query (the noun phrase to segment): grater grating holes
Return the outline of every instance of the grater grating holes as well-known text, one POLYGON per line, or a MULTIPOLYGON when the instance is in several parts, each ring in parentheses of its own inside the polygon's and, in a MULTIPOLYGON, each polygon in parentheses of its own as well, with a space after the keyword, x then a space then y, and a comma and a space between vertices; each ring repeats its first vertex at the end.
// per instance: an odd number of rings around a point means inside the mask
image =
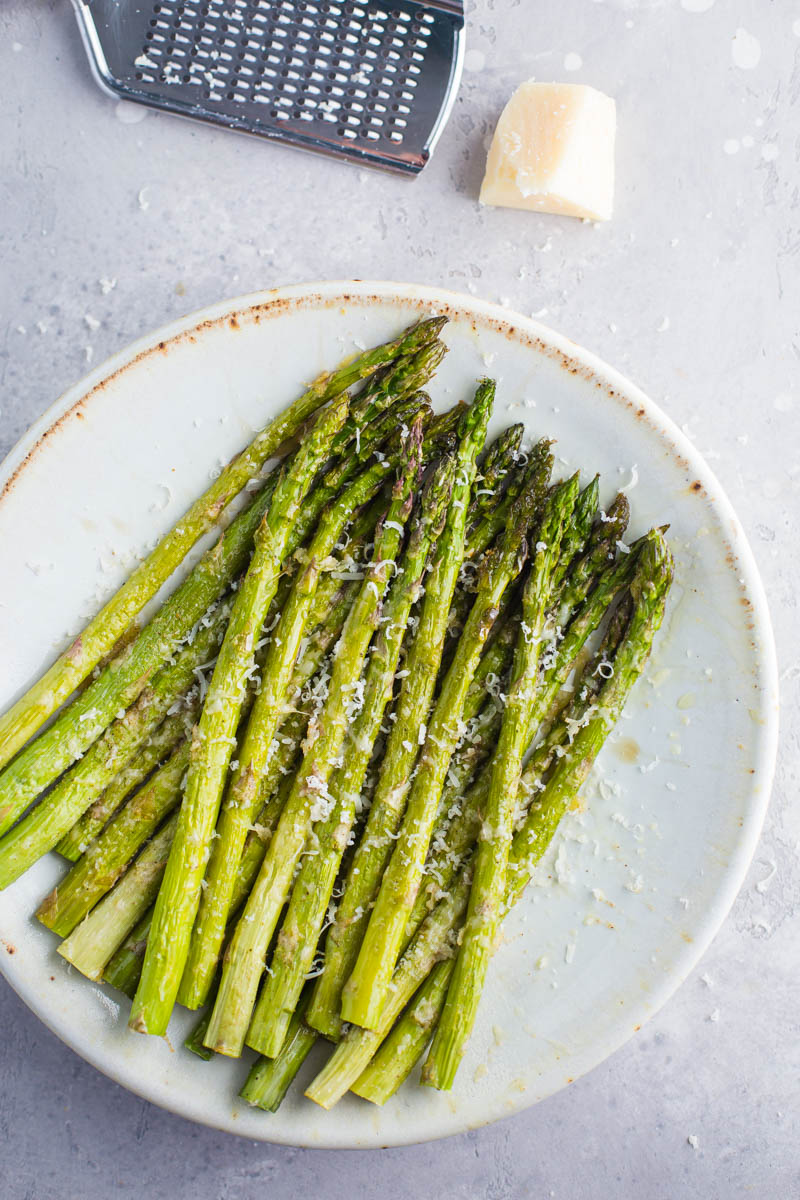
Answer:
POLYGON ((218 103, 226 100, 262 107, 271 120, 335 127, 340 138, 390 142, 396 147, 403 142, 431 31, 432 15, 413 8, 361 4, 350 0, 162 0, 154 5, 141 54, 135 61, 136 79, 142 83, 189 87, 194 102, 218 103))

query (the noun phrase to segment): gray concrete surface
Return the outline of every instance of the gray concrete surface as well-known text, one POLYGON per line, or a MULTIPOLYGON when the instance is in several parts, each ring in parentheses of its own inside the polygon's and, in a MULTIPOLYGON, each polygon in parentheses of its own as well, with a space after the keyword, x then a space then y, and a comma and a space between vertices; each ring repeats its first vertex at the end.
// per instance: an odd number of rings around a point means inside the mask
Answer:
POLYGON ((112 1195, 178 1200, 304 1196, 528 1199, 792 1197, 800 1194, 798 965, 800 656, 797 639, 800 393, 798 378, 800 291, 800 4, 795 0, 469 0, 469 65, 454 114, 432 165, 411 185, 155 115, 114 105, 92 83, 68 2, 7 0, 0 9, 0 444, 2 453, 70 382, 142 332, 216 299, 286 282, 342 277, 406 279, 464 289, 536 315, 623 369, 671 413, 711 461, 746 526, 770 596, 782 669, 783 731, 775 794, 761 844, 736 906, 698 971, 640 1035, 589 1076, 524 1115, 466 1136, 405 1150, 370 1153, 309 1152, 255 1144, 191 1125, 145 1104, 95 1072, 49 1034, 4 983, 0 985, 0 1194, 8 1200, 103 1200, 112 1195), (476 200, 488 133, 512 87, 529 76, 590 82, 618 97, 618 200, 615 221, 601 228, 558 219, 479 209, 476 200))

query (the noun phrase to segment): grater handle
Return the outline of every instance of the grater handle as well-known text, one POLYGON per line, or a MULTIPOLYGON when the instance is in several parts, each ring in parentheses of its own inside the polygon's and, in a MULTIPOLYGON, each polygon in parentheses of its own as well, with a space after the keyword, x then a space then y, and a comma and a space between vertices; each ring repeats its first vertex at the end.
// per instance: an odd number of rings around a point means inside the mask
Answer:
POLYGON ((465 13, 463 0, 424 0, 426 9, 437 11, 459 18, 463 21, 465 13))

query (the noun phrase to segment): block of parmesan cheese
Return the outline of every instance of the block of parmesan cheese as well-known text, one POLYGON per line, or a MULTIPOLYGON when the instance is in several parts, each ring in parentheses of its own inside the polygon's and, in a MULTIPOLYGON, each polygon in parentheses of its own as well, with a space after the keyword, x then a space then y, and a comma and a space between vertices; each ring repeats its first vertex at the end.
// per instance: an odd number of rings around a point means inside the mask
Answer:
POLYGON ((489 152, 486 171, 480 195, 480 203, 601 220, 611 219, 613 206, 616 112, 614 99, 590 87, 576 84, 538 83, 530 81, 521 85, 509 100, 499 120, 489 152))

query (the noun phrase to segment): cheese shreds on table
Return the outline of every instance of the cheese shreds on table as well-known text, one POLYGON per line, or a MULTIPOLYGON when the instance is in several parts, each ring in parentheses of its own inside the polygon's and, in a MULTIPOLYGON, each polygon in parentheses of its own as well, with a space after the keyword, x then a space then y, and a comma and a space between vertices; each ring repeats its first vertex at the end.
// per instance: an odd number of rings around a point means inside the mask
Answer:
POLYGON ((517 89, 502 112, 492 141, 480 195, 480 203, 597 220, 610 220, 613 209, 616 108, 614 99, 586 85, 526 82, 517 89))

